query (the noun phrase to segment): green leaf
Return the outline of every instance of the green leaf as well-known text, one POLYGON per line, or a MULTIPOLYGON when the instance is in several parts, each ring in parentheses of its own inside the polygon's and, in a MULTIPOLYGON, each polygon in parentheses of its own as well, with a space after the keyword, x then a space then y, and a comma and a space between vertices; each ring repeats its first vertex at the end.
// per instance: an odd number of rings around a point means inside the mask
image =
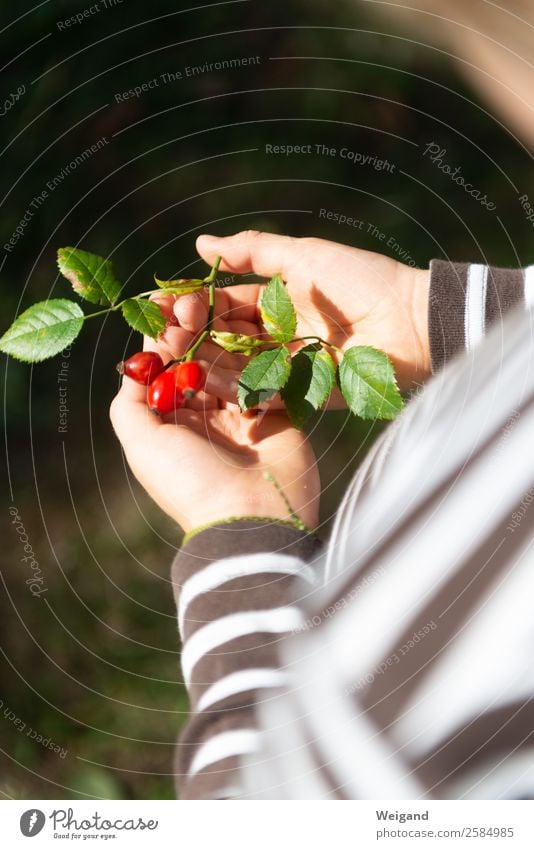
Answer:
POLYGON ((342 393, 351 411, 362 418, 393 419, 403 407, 403 401, 397 386, 393 366, 386 354, 372 347, 364 346, 356 346, 347 350, 339 366, 339 380, 342 393))
POLYGON ((292 366, 290 378, 282 390, 281 395, 286 407, 287 412, 293 425, 300 428, 304 425, 314 410, 319 409, 329 397, 335 384, 335 365, 329 353, 322 348, 320 344, 315 343, 300 350, 292 359, 292 366))
POLYGON ((289 352, 285 345, 281 347, 265 351, 259 354, 250 361, 241 374, 238 387, 238 401, 242 410, 256 406, 262 401, 267 400, 277 393, 286 383, 289 378, 291 369, 289 352))
POLYGON ((111 261, 97 255, 75 248, 67 247, 58 249, 57 257, 59 269, 62 275, 70 281, 74 290, 83 298, 95 304, 109 306, 115 303, 121 291, 121 284, 116 278, 111 261))
POLYGON ((189 279, 183 278, 172 280, 161 280, 154 274, 154 280, 159 287, 166 290, 168 294, 181 295, 192 293, 199 291, 205 287, 205 281, 200 279, 189 279))
POLYGON ((247 356, 251 356, 264 346, 265 342, 257 338, 242 334, 236 334, 228 332, 211 330, 210 334, 213 341, 225 350, 231 353, 240 353, 247 356))
POLYGON ((69 345, 78 335, 83 325, 83 311, 77 303, 66 299, 53 299, 35 304, 20 315, 0 339, 0 350, 20 360, 27 362, 39 362, 55 355, 69 345))
POLYGON ((297 318, 294 307, 280 274, 276 274, 265 288, 261 302, 261 317, 266 330, 276 341, 284 343, 290 341, 294 338, 297 324, 297 318))
POLYGON ((126 321, 133 329, 138 331, 145 335, 155 338, 165 329, 166 324, 166 320, 158 304, 152 301, 132 298, 125 301, 122 307, 122 312, 126 321))

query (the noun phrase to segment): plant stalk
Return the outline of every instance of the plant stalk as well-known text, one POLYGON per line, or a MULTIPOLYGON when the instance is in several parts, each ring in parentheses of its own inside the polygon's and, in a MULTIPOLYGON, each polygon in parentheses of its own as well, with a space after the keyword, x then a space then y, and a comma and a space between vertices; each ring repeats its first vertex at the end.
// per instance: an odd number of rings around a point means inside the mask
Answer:
POLYGON ((338 354, 343 355, 344 352, 340 348, 317 336, 306 336, 302 337, 298 337, 293 339, 289 342, 284 344, 291 344, 295 342, 306 341, 314 341, 324 346, 336 351, 338 354))
MULTIPOLYGON (((184 359, 187 361, 193 360, 196 352, 207 338, 208 338, 211 330, 214 317, 215 299, 215 293, 214 274, 209 286, 209 305, 207 325, 197 340, 186 353, 184 359)), ((220 257, 218 259, 220 262, 220 257)))

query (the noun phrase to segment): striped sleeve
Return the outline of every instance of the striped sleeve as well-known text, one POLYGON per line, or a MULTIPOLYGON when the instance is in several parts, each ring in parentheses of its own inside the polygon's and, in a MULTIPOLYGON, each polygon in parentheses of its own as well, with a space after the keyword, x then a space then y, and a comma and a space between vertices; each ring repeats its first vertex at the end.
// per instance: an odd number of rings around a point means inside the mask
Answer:
POLYGON ((481 341, 490 325, 498 321, 515 306, 521 303, 528 307, 534 303, 534 265, 523 269, 510 269, 496 268, 474 263, 455 263, 439 260, 432 260, 430 267, 429 331, 432 367, 434 373, 446 364, 448 360, 459 351, 472 351, 481 341))
POLYGON ((534 424, 534 323, 532 311, 519 308, 509 313, 501 328, 495 327, 468 356, 458 357, 438 373, 383 436, 369 467, 365 466, 350 487, 328 547, 326 579, 305 619, 312 626, 284 645, 283 661, 294 670, 294 684, 282 703, 261 703, 258 708, 263 744, 262 754, 244 758, 248 794, 272 798, 447 799, 534 798, 534 505, 534 456, 531 447, 534 424))
POLYGON ((444 364, 379 440, 346 493, 326 553, 318 555, 317 540, 283 525, 242 521, 204 531, 188 542, 173 565, 173 577, 183 649, 183 670, 193 712, 179 741, 176 770, 182 798, 338 799, 534 798, 534 633, 532 610, 534 591, 534 464, 534 310, 524 308, 531 296, 530 271, 521 274, 520 296, 516 278, 494 285, 494 274, 454 266, 463 287, 447 291, 452 307, 443 329, 462 314, 455 327, 458 343, 441 356, 444 364), (499 318, 507 291, 508 314, 489 329, 488 310, 499 318))
POLYGON ((205 530, 192 537, 179 552, 172 567, 172 579, 182 643, 182 671, 192 710, 176 749, 175 773, 179 797, 186 799, 231 798, 241 793, 237 764, 242 757, 259 749, 259 736, 254 708, 259 692, 274 693, 287 682, 288 674, 279 661, 280 648, 287 637, 301 627, 303 619, 300 605, 314 586, 315 578, 312 561, 320 546, 317 539, 290 526, 267 521, 247 520, 218 525, 205 530))

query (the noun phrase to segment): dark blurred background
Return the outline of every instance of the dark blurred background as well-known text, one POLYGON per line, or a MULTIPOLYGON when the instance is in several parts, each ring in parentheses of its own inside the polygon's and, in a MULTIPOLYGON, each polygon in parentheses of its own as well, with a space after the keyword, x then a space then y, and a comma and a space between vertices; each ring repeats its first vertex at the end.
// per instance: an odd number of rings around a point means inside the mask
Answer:
MULTIPOLYGON (((530 157, 477 101, 444 53, 369 12, 367 3, 238 0, 180 10, 165 0, 21 3, 3 0, 1 8, 0 141, 1 148, 0 333, 33 301, 69 295, 69 285, 56 273, 55 252, 60 245, 77 245, 111 258, 131 293, 151 288, 151 275, 205 274, 193 245, 198 232, 230 233, 246 228, 323 237, 386 253, 425 267, 433 256, 516 265, 534 261, 530 228, 517 197, 530 189, 530 157), (436 168, 422 152, 431 141, 447 151, 445 158, 497 205, 489 212, 436 168), (380 171, 339 156, 342 147, 387 161, 392 167, 380 171), (312 144, 312 155, 266 155, 265 145, 312 144), (321 208, 365 221, 360 230, 320 216, 321 208), (259 57, 218 71, 210 63, 259 57), (337 156, 316 155, 315 144, 337 149, 337 156), (121 98, 122 92, 146 84, 140 96, 121 98), (23 236, 5 249, 24 216, 23 236), (65 20, 86 10, 83 21, 66 26, 65 20)), ((172 798, 172 749, 186 710, 169 570, 181 533, 147 498, 128 472, 108 420, 108 405, 118 385, 114 364, 139 344, 117 317, 90 323, 70 353, 34 367, 3 359, 5 451, 0 638, 0 791, 6 798, 172 798), (8 508, 16 509, 40 571, 42 593, 34 598, 26 582, 31 572, 8 508), (68 389, 66 431, 59 431, 59 385, 68 389)), ((312 422, 312 438, 319 454, 324 491, 324 535, 347 480, 377 431, 333 412, 312 422)))

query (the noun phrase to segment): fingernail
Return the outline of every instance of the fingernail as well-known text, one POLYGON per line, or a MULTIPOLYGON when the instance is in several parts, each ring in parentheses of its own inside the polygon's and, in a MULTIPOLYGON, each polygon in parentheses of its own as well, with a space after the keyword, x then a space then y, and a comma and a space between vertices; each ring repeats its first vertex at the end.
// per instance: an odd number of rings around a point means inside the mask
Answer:
POLYGON ((209 243, 214 243, 219 241, 220 237, 214 235, 208 234, 201 234, 201 238, 205 240, 209 243))

